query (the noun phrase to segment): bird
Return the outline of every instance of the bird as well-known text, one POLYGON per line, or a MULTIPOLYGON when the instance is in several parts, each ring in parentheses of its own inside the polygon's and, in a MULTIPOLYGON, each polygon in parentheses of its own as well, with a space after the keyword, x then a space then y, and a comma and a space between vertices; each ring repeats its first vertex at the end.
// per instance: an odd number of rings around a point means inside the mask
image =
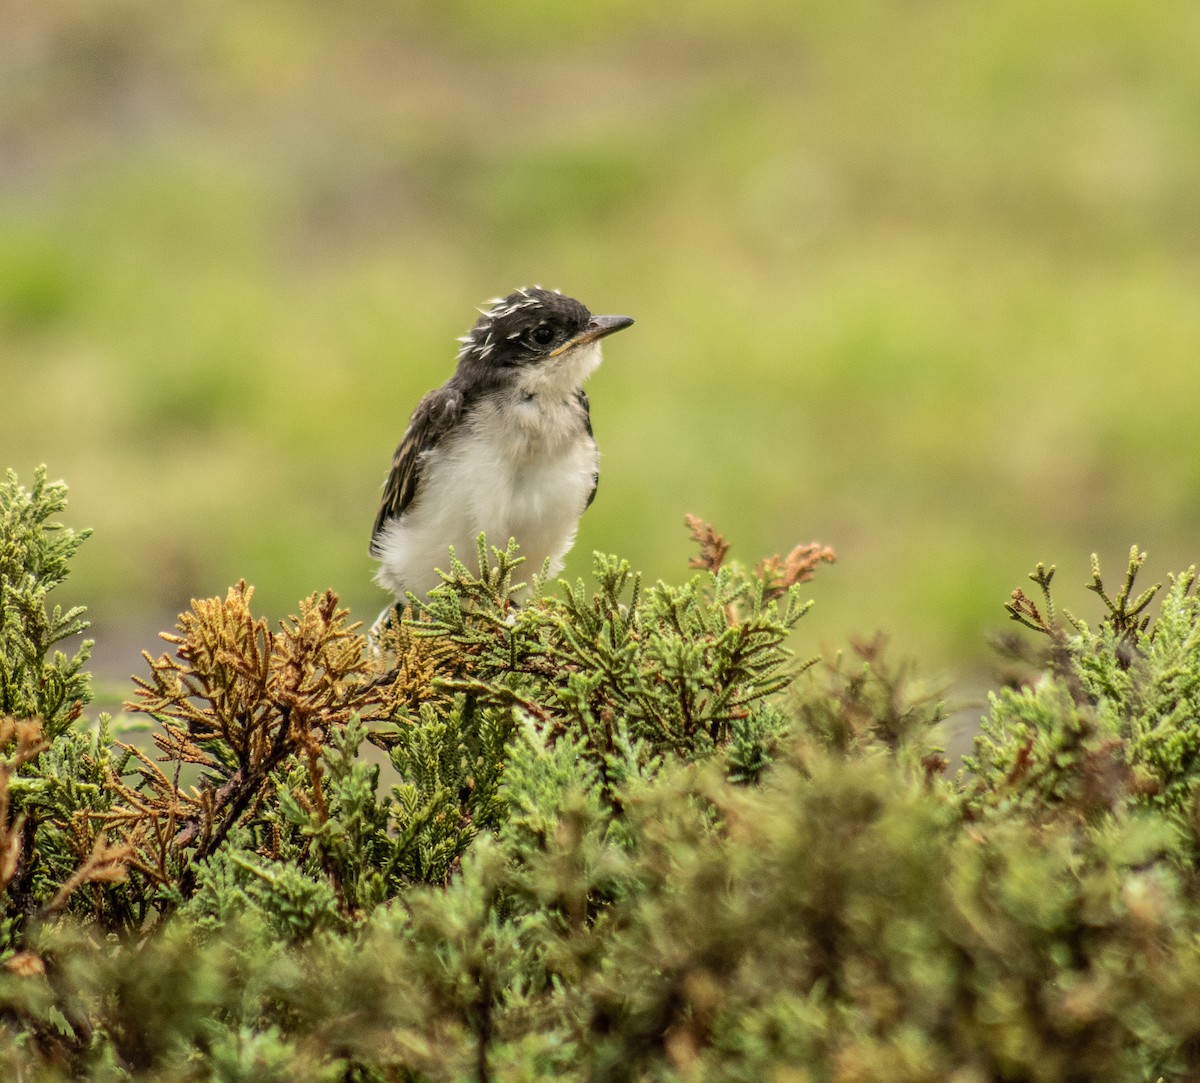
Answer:
MULTIPOLYGON (((558 291, 535 286, 520 288, 479 308, 480 316, 460 342, 455 371, 443 386, 427 393, 418 403, 392 459, 372 533, 369 553, 379 562, 374 580, 403 604, 409 592, 421 597, 443 582, 437 569, 449 566, 449 548, 466 564, 476 551, 476 539, 483 532, 490 544, 502 546, 514 538, 531 571, 540 572, 547 560, 550 574, 560 572, 584 511, 592 504, 598 484, 598 455, 584 383, 601 363, 601 340, 635 323, 631 316, 593 315, 583 303, 558 291)), ((389 605, 379 619, 385 621, 393 607, 389 605)))

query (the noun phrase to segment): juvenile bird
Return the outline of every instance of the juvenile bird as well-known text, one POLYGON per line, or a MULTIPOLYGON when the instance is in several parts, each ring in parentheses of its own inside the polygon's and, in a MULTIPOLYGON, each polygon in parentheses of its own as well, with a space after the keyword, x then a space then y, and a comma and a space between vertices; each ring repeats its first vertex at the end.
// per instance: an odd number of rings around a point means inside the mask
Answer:
POLYGON ((580 516, 593 500, 598 480, 598 453, 590 422, 589 401, 581 385, 599 367, 601 339, 634 323, 628 316, 593 316, 583 304, 556 291, 531 286, 490 302, 461 343, 456 370, 446 384, 422 397, 395 452, 372 535, 370 552, 380 563, 374 580, 403 601, 406 590, 422 596, 441 581, 434 569, 448 567, 450 545, 461 560, 471 565, 479 532, 485 532, 490 545, 504 546, 511 537, 519 543, 529 574, 538 573, 549 558, 551 575, 559 571, 575 536, 580 516))

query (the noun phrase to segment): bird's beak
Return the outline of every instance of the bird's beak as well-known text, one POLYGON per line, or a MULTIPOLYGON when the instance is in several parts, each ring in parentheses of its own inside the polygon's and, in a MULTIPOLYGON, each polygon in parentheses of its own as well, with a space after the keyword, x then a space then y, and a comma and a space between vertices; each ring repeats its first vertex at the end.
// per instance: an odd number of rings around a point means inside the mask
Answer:
POLYGON ((600 339, 630 326, 635 322, 633 318, 627 316, 613 315, 592 316, 586 329, 549 353, 549 357, 556 357, 574 348, 600 339))

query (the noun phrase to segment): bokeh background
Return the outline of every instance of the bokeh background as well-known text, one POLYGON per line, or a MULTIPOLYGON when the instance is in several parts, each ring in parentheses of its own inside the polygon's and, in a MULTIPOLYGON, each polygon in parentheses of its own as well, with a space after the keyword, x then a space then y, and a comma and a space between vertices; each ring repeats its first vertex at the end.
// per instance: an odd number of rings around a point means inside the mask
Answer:
POLYGON ((1086 613, 1087 554, 1096 549, 1116 579, 1132 542, 1147 548, 1157 577, 1194 561, 1200 490, 1200 7, 1191 2, 905 0, 488 2, 477 0, 395 3, 214 0, 189 6, 126 0, 0 0, 0 460, 28 481, 40 461, 73 487, 68 522, 96 530, 78 557, 71 595, 91 607, 100 671, 123 676, 187 601, 247 577, 264 612, 282 618, 302 595, 329 586, 368 621, 385 600, 371 582, 366 542, 390 454, 420 393, 445 380, 476 303, 524 283, 562 287, 597 310, 636 316, 589 387, 603 458, 599 497, 585 518, 568 573, 587 574, 592 549, 622 553, 652 577, 686 577, 686 511, 714 520, 746 561, 816 538, 837 548, 841 561, 811 584, 817 605, 800 632, 802 652, 882 628, 927 671, 974 679, 990 665, 986 634, 1004 624, 1002 604, 1037 559, 1058 563, 1068 599, 1086 613))

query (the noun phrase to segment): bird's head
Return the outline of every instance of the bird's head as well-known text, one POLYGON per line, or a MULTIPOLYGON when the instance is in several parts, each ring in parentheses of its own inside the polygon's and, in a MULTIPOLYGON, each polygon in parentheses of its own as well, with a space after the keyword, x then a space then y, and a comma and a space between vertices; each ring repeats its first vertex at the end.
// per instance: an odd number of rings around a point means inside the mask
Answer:
POLYGON ((577 387, 599 364, 599 342, 603 337, 630 326, 634 321, 628 316, 593 316, 581 302, 553 290, 528 286, 487 304, 470 332, 460 340, 458 371, 486 384, 552 380, 577 387))

